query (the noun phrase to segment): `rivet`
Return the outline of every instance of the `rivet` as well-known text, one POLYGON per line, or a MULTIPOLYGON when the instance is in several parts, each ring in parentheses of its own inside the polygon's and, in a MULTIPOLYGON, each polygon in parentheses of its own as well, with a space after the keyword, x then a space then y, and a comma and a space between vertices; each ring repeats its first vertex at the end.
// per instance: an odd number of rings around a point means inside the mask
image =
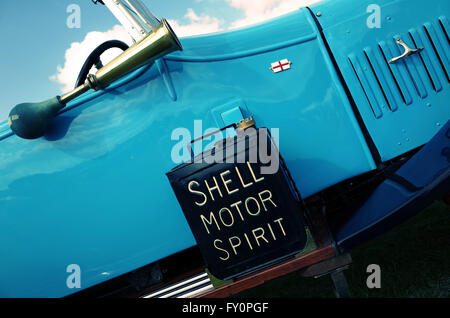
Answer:
POLYGON ((316 16, 319 17, 323 14, 319 11, 319 12, 316 13, 316 16))

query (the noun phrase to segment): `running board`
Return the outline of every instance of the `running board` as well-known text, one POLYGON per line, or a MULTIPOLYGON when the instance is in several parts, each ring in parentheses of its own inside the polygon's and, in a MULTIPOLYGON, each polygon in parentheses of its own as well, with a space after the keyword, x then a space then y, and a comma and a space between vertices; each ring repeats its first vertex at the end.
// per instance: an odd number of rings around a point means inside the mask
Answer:
POLYGON ((193 298, 199 295, 213 290, 214 288, 206 272, 203 272, 190 278, 181 281, 152 293, 147 295, 142 296, 141 298, 193 298))
POLYGON ((334 257, 336 256, 335 251, 332 245, 327 245, 306 254, 274 266, 268 268, 248 276, 236 280, 224 286, 215 288, 206 272, 202 272, 191 277, 174 283, 166 287, 142 296, 140 298, 224 298, 229 296, 257 286, 271 280, 299 270, 304 269, 312 265, 334 257))

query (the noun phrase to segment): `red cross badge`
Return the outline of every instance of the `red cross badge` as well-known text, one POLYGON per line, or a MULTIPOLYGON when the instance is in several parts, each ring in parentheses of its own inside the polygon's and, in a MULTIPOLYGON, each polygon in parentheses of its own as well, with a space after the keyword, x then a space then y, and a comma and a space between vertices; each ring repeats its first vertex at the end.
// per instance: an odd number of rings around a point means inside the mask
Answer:
POLYGON ((289 59, 283 59, 283 60, 272 63, 271 62, 271 66, 270 70, 271 70, 275 73, 276 73, 290 69, 290 65, 293 63, 288 60, 289 59))

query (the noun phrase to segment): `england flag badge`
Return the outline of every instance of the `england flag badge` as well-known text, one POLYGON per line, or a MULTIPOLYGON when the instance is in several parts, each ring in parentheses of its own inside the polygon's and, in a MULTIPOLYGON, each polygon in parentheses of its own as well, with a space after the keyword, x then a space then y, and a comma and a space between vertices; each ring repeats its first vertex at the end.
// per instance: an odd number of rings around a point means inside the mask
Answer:
POLYGON ((284 59, 273 63, 271 63, 271 67, 270 70, 271 70, 275 73, 276 73, 290 69, 292 62, 291 63, 288 59, 284 59))

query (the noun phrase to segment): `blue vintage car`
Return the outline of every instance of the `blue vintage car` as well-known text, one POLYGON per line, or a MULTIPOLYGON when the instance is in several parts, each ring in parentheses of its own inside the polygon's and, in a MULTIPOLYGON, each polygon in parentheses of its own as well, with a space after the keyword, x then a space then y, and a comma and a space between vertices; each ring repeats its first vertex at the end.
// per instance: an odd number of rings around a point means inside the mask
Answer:
MULTIPOLYGON (((371 0, 328 0, 255 26, 221 33, 177 39, 164 20, 152 19, 156 26, 120 57, 93 75, 84 74, 76 90, 49 101, 15 107, 8 120, 0 123, 0 284, 0 297, 59 297, 77 294, 100 296, 129 294, 142 296, 157 292, 177 277, 181 280, 197 275, 203 263, 196 241, 166 174, 180 163, 173 161, 174 129, 184 127, 195 137, 194 122, 202 120, 203 132, 209 127, 224 128, 250 118, 260 127, 279 128, 278 147, 293 181, 308 211, 307 224, 324 213, 329 224, 330 243, 336 256, 390 229, 418 212, 435 199, 444 198, 450 191, 450 23, 450 1, 436 0, 432 4, 419 0, 379 0, 374 8, 371 0), (69 288, 67 280, 73 265, 81 270, 81 288, 69 288)), ((89 63, 94 64, 100 49, 89 63)), ((110 8, 114 1, 103 1, 110 8)))

